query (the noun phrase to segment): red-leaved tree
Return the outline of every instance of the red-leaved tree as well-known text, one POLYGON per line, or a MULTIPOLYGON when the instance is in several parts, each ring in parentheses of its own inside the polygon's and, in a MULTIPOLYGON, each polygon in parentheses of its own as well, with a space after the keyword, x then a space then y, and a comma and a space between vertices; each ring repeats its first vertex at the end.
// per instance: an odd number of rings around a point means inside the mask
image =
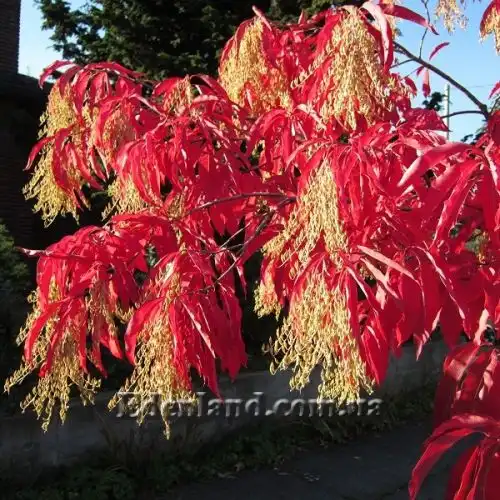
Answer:
MULTIPOLYGON (((485 104, 422 56, 414 54, 393 39, 398 18, 420 24, 425 33, 436 31, 426 18, 402 6, 384 1, 330 10, 283 27, 270 23, 260 12, 240 26, 221 54, 219 79, 198 75, 155 82, 111 62, 81 66, 59 61, 44 72, 42 82, 55 71, 63 72, 52 88, 41 137, 28 159, 34 173, 24 192, 48 224, 58 215, 74 215, 89 205, 92 192, 106 191, 110 199, 102 227, 86 227, 42 251, 25 251, 38 258, 37 287, 31 298, 34 307, 18 340, 25 345, 22 367, 6 382, 7 390, 36 370, 40 381, 22 405, 34 407, 46 428, 56 405, 64 419, 72 386, 77 386, 84 401, 90 401, 99 385, 98 372, 106 376, 101 350, 129 361, 135 369, 121 389, 142 399, 154 392, 164 403, 194 397, 190 373, 194 369, 216 395, 218 366, 234 378, 246 361, 237 288, 245 289, 243 265, 256 251, 264 253, 260 284, 256 294, 256 311, 282 317, 272 348, 276 369, 292 369, 291 388, 303 388, 316 365, 323 371, 318 396, 342 403, 356 400, 362 391, 371 391, 384 380, 391 353, 397 356, 403 344, 414 339, 418 356, 438 325, 450 349, 436 401, 436 427, 415 470, 410 489, 412 499, 437 456, 460 438, 476 431, 485 438, 456 465, 449 489, 450 498, 494 498, 494 474, 499 466, 500 422, 498 351, 494 335, 500 321, 498 264, 500 253, 500 111, 490 112, 485 104), (436 72, 466 94, 487 123, 487 130, 474 145, 444 139, 445 123, 435 111, 412 107, 411 101, 418 91, 413 80, 398 73, 400 54, 417 63, 424 94, 430 93, 429 74, 436 72)), ((494 32, 500 51, 500 1, 494 0, 486 10, 481 28, 483 37, 494 32)), ((440 0, 438 10, 449 24, 458 9, 453 0, 440 0)), ((441 43, 430 53, 429 60, 448 44, 441 43)), ((499 83, 490 96, 500 93, 499 83)))

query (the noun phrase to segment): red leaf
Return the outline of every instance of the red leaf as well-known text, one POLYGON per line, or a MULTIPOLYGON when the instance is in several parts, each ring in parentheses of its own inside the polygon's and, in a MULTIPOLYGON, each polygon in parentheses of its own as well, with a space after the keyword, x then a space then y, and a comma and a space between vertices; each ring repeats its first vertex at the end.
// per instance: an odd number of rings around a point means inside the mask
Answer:
POLYGON ((442 428, 444 426, 449 426, 448 422, 436 430, 426 444, 423 454, 419 460, 412 473, 412 477, 409 484, 409 488, 410 500, 415 500, 423 482, 440 457, 460 440, 475 431, 465 428, 452 429, 442 428))
POLYGON ((145 303, 136 311, 134 313, 127 327, 125 334, 125 352, 127 357, 131 364, 135 364, 135 349, 137 341, 137 336, 146 323, 151 319, 153 315, 157 313, 165 298, 161 297, 149 301, 145 303))
POLYGON ((418 108, 413 108, 406 111, 404 116, 406 121, 403 126, 407 124, 417 130, 427 130, 446 131, 448 130, 443 120, 435 110, 430 110, 418 108))
POLYGON ((387 72, 392 65, 393 61, 393 37, 391 27, 381 8, 377 5, 368 1, 363 4, 363 9, 367 10, 378 22, 382 39, 383 59, 383 64, 387 72))
POLYGON ((38 338, 42 330, 45 326, 48 320, 57 313, 58 309, 65 303, 69 300, 67 298, 63 301, 53 302, 49 304, 46 308, 38 317, 33 324, 28 333, 26 339, 24 347, 24 355, 26 360, 28 364, 31 363, 32 357, 32 353, 34 345, 38 338))
MULTIPOLYGON (((477 459, 474 467, 475 475, 472 484, 468 493, 468 498, 481 499, 486 500, 487 498, 485 489, 486 487, 486 480, 488 476, 491 462, 500 445, 499 443, 491 440, 483 440, 478 447, 479 451, 477 459)), ((496 486, 488 492, 491 498, 492 495, 496 496, 497 488, 496 486)))
POLYGON ((453 404, 455 400, 459 385, 470 366, 476 358, 480 351, 480 347, 471 342, 458 346, 447 355, 443 365, 443 374, 437 387, 434 405, 434 426, 437 427, 442 423, 450 418, 453 404))
POLYGON ((115 358, 119 359, 123 359, 123 353, 120 345, 118 339, 113 331, 111 331, 109 335, 108 343, 108 347, 110 352, 115 358))
POLYGON ((348 313, 349 313, 349 321, 352 334, 354 338, 359 344, 360 340, 360 329, 358 313, 358 302, 357 295, 358 295, 356 282, 354 280, 351 275, 345 275, 344 283, 348 313))
POLYGON ((378 317, 381 313, 381 308, 379 303, 371 288, 353 267, 349 266, 346 270, 353 278, 365 296, 368 303, 378 317))
POLYGON ((159 96, 163 94, 167 94, 167 99, 172 91, 183 79, 179 77, 172 77, 164 80, 160 83, 154 87, 152 94, 154 96, 159 96))
POLYGON ((396 270, 401 273, 405 275, 414 281, 416 280, 409 271, 399 264, 393 260, 389 258, 377 251, 366 247, 361 245, 356 246, 364 253, 370 257, 384 264, 388 267, 396 270))
POLYGON ((39 141, 38 141, 32 149, 28 158, 27 163, 25 170, 27 170, 31 167, 33 162, 36 157, 41 151, 46 144, 54 140, 54 137, 47 137, 43 139, 39 141))
POLYGON ((440 257, 441 256, 431 254, 430 252, 424 249, 420 249, 416 248, 415 250, 420 252, 428 258, 441 280, 449 295, 456 305, 461 318, 465 320, 465 311, 464 313, 466 298, 463 294, 464 292, 458 289, 450 275, 448 269, 446 269, 445 264, 440 257))
POLYGON ((474 433, 479 432, 486 434, 498 434, 499 429, 496 421, 483 417, 472 415, 462 415, 456 416, 439 426, 433 433, 424 446, 424 451, 419 461, 412 472, 412 477, 409 486, 410 500, 415 500, 424 480, 432 468, 443 454, 460 440, 465 437, 474 433))
MULTIPOLYGON (((78 306, 82 304, 78 299, 64 303, 58 312, 59 317, 51 336, 49 348, 44 362, 40 369, 39 376, 44 378, 50 371, 56 350, 67 329, 68 321, 74 322, 78 314, 78 306)), ((74 340, 78 342, 78 338, 74 340)))
POLYGON ((269 226, 258 235, 254 237, 250 237, 245 244, 245 249, 240 257, 240 261, 242 264, 245 262, 260 249, 270 240, 281 232, 283 228, 282 225, 274 224, 269 226))
POLYGON ((425 18, 411 10, 401 6, 392 4, 380 3, 379 5, 382 11, 388 15, 389 15, 413 22, 431 30, 436 36, 438 33, 431 23, 430 25, 425 18))
POLYGON ((438 44, 432 51, 429 57, 429 61, 443 48, 449 45, 450 42, 445 42, 438 44))
POLYGON ((383 273, 378 269, 367 259, 361 258, 360 260, 362 261, 373 276, 389 294, 393 296, 396 301, 400 300, 398 293, 393 289, 389 282, 388 276, 383 273))
MULTIPOLYGON (((422 332, 424 328, 422 293, 420 284, 415 281, 411 280, 405 275, 401 276, 399 285, 401 297, 404 305, 404 313, 402 318, 398 321, 396 330, 397 340, 400 346, 409 340, 415 334, 422 332)), ((418 349, 417 355, 419 355, 424 341, 416 337, 417 343, 420 341, 420 345, 418 349)))
POLYGON ((361 345, 362 343, 362 353, 367 360, 368 366, 377 384, 381 385, 385 378, 389 363, 389 347, 386 338, 382 335, 377 335, 374 329, 369 326, 367 326, 362 336, 361 345))
POLYGON ((95 70, 100 71, 105 70, 114 72, 120 75, 124 75, 136 79, 144 77, 144 74, 139 72, 133 71, 115 62, 99 62, 87 64, 85 68, 88 70, 95 70))
POLYGON ((252 9, 255 14, 257 18, 259 18, 268 29, 272 30, 272 28, 269 22, 261 10, 254 6, 253 5, 252 9))
POLYGON ((474 413, 482 415, 487 415, 492 418, 498 419, 500 415, 499 387, 495 382, 499 375, 498 368, 497 350, 489 346, 484 348, 475 359, 472 360, 463 378, 460 383, 454 403, 450 415, 464 413, 474 413))
POLYGON ((460 177, 460 172, 469 169, 470 164, 477 165, 477 160, 466 160, 466 161, 452 165, 444 170, 437 178, 430 188, 428 188, 422 198, 422 207, 420 210, 420 215, 423 219, 427 219, 437 212, 435 211, 439 204, 449 196, 449 192, 455 187, 456 177, 460 177))
POLYGON ((496 95, 496 94, 500 92, 500 81, 498 81, 493 88, 488 97, 490 99, 496 95))
POLYGON ((442 304, 440 289, 440 281, 436 273, 429 263, 425 261, 420 263, 420 281, 423 294, 425 319, 424 329, 426 334, 429 335, 436 329, 442 304))
POLYGON ((397 193, 402 193, 410 186, 415 183, 429 170, 439 163, 456 154, 461 153, 472 147, 464 143, 456 142, 452 142, 439 146, 437 146, 429 150, 421 156, 416 159, 405 172, 397 185, 397 193))
POLYGON ((466 162, 461 170, 459 179, 455 184, 452 193, 445 202, 436 227, 432 245, 436 245, 440 242, 446 241, 451 230, 455 225, 457 218, 462 207, 470 193, 470 191, 475 180, 470 178, 472 173, 477 167, 476 162, 466 162))
POLYGON ((423 78, 422 90, 424 97, 428 97, 429 96, 431 91, 430 86, 430 75, 429 70, 428 68, 424 68, 422 74, 423 72, 422 80, 423 78))
POLYGON ((72 67, 76 66, 74 63, 67 61, 58 60, 53 63, 45 68, 42 73, 39 79, 39 86, 42 87, 48 77, 50 76, 56 71, 61 68, 65 66, 72 66, 72 67))
POLYGON ((486 23, 487 23, 489 19, 488 19, 492 13, 493 9, 497 9, 498 8, 498 4, 497 0, 492 0, 491 2, 485 10, 482 16, 480 23, 480 33, 483 34, 485 33, 486 23))
POLYGON ((498 442, 489 439, 477 446, 477 445, 464 452, 455 465, 450 474, 450 479, 447 486, 446 496, 447 500, 467 500, 479 498, 484 500, 497 497, 498 483, 500 464, 498 449, 498 442))
POLYGON ((446 490, 446 500, 466 500, 473 480, 474 474, 477 468, 477 462, 480 451, 478 447, 471 447, 460 456, 450 473, 448 484, 446 490))
POLYGON ((216 355, 209 332, 210 331, 208 322, 204 316, 203 310, 200 310, 201 306, 200 303, 197 303, 198 309, 197 311, 194 311, 189 308, 184 301, 181 301, 181 305, 184 309, 190 319, 193 326, 205 343, 211 354, 215 359, 216 355))

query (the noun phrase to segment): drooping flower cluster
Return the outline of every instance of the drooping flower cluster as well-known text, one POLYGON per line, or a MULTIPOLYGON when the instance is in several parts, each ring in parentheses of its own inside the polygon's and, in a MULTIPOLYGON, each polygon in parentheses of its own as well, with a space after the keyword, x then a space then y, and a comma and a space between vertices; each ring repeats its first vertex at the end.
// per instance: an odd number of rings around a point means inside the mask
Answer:
POLYGON ((485 11, 482 18, 480 28, 480 34, 483 39, 489 35, 493 35, 495 40, 495 44, 497 53, 500 54, 500 0, 492 0, 492 1, 485 11))
POLYGON ((394 51, 392 27, 396 15, 426 25, 424 18, 387 2, 358 9, 329 10, 285 27, 274 26, 257 10, 255 18, 241 25, 222 53, 219 80, 200 75, 153 82, 114 63, 70 67, 52 89, 45 133, 29 159, 36 166, 26 195, 37 198, 37 208, 49 224, 57 214, 74 213, 87 204, 90 190, 105 191, 110 198, 103 227, 84 228, 42 252, 30 252, 40 256, 33 311, 19 339, 26 346, 23 366, 6 384, 7 389, 38 368, 41 381, 23 405, 32 405, 47 422, 59 401, 63 417, 73 384, 88 401, 98 386, 98 372, 105 376, 101 348, 134 364, 134 371, 122 390, 134 394, 139 402, 155 393, 166 403, 193 398, 190 371, 194 368, 213 392, 217 394, 217 364, 234 378, 246 361, 237 288, 245 287, 243 267, 250 256, 262 249, 264 258, 257 298, 258 313, 284 316, 272 348, 276 369, 292 369, 291 387, 302 389, 317 366, 321 368, 320 396, 348 403, 383 381, 391 353, 397 355, 404 343, 413 338, 420 351, 439 324, 449 345, 457 344, 462 331, 478 342, 488 321, 499 325, 500 144, 497 113, 490 118, 488 130, 477 144, 449 143, 439 133, 447 128, 435 111, 411 108, 412 82, 391 71, 394 51))
POLYGON ((277 107, 287 108, 291 105, 290 84, 283 66, 276 58, 274 62, 265 50, 264 42, 276 44, 276 31, 260 16, 242 24, 238 29, 234 37, 227 45, 221 57, 220 66, 220 81, 232 101, 242 106, 247 106, 253 114, 258 115, 277 107))
MULTIPOLYGON (((480 28, 480 35, 482 40, 492 34, 495 40, 496 52, 500 54, 500 0, 491 0, 484 12, 481 19, 480 28)), ((458 24, 462 29, 466 27, 468 20, 464 13, 461 9, 457 0, 438 0, 435 12, 437 17, 441 17, 448 31, 452 32, 458 24)), ((460 3, 464 6, 465 2, 462 0, 460 3)))

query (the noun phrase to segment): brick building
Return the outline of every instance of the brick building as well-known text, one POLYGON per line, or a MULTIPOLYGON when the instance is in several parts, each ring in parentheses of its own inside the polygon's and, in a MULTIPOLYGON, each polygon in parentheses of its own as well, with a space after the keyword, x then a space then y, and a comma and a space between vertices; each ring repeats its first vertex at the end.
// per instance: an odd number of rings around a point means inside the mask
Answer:
MULTIPOLYGON (((21 0, 0 0, 1 25, 0 30, 0 218, 12 234, 17 245, 25 248, 42 249, 57 241, 65 235, 75 232, 78 226, 72 217, 59 217, 49 227, 45 228, 39 214, 33 212, 34 200, 26 201, 22 193, 22 189, 32 175, 24 170, 31 149, 37 140, 40 117, 46 105, 50 84, 40 89, 37 79, 18 73, 21 0)), ((81 225, 100 224, 100 214, 87 211, 81 214, 81 225)))
POLYGON ((25 164, 31 148, 36 141, 39 118, 45 106, 47 91, 39 88, 37 80, 18 73, 21 0, 0 0, 0 12, 2 16, 2 26, 0 30, 0 217, 10 231, 19 246, 37 247, 36 234, 40 234, 40 223, 37 216, 32 211, 32 205, 24 200, 22 189, 29 178, 29 173, 24 171, 25 164))

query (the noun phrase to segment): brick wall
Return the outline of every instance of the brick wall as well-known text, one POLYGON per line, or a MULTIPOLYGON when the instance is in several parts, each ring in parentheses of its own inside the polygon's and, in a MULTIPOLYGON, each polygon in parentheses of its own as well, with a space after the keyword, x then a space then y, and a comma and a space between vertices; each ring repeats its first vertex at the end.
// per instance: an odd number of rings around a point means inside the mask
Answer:
POLYGON ((46 103, 46 91, 39 88, 36 79, 15 73, 0 72, 0 217, 11 233, 17 245, 34 248, 40 247, 36 244, 39 237, 35 236, 39 218, 32 211, 32 204, 26 202, 22 193, 22 189, 29 179, 30 173, 24 170, 29 153, 37 138, 39 119, 46 103))
MULTIPOLYGON (((14 238, 16 245, 34 249, 41 249, 61 239, 64 235, 71 234, 78 228, 75 222, 71 217, 58 218, 49 228, 45 228, 39 214, 33 214, 34 200, 26 201, 22 193, 23 188, 30 178, 31 172, 24 171, 31 148, 36 143, 40 116, 45 108, 50 85, 40 89, 36 79, 20 74, 0 72, 0 217, 5 223, 14 238)), ((85 224, 99 224, 100 219, 96 220, 83 216, 81 222, 85 224)), ((35 259, 29 259, 29 262, 35 263, 35 259)))
MULTIPOLYGON (((16 140, 14 127, 16 114, 19 109, 19 101, 16 97, 15 86, 18 76, 20 17, 21 0, 0 0, 1 27, 0 32, 0 172, 0 218, 5 222, 12 234, 16 236, 17 244, 25 244, 32 231, 32 219, 29 208, 24 206, 21 190, 26 177, 22 171, 28 152, 16 140)), ((30 132, 26 130, 27 136, 30 132)))
POLYGON ((19 42, 20 18, 21 0, 0 0, 1 27, 0 30, 0 78, 2 73, 18 73, 19 42))
MULTIPOLYGON (((15 240, 16 245, 28 248, 39 249, 57 241, 64 235, 73 233, 77 227, 74 221, 69 217, 58 220, 48 228, 44 228, 39 214, 34 214, 32 210, 34 201, 26 202, 22 193, 22 189, 32 175, 24 170, 31 148, 36 142, 40 116, 45 107, 50 85, 45 85, 42 90, 35 79, 18 73, 19 41, 21 0, 0 0, 0 218, 4 221, 15 240)), ((82 218, 82 222, 94 224, 98 221, 91 219, 82 218)))
MULTIPOLYGON (((23 246, 28 243, 33 231, 34 218, 31 209, 25 201, 22 192, 22 188, 28 178, 24 168, 29 150, 20 144, 14 126, 15 120, 22 108, 12 101, 0 95, 0 217, 14 237, 16 244, 23 246)), ((36 137, 36 128, 31 130, 25 130, 25 134, 33 141, 36 137)))

